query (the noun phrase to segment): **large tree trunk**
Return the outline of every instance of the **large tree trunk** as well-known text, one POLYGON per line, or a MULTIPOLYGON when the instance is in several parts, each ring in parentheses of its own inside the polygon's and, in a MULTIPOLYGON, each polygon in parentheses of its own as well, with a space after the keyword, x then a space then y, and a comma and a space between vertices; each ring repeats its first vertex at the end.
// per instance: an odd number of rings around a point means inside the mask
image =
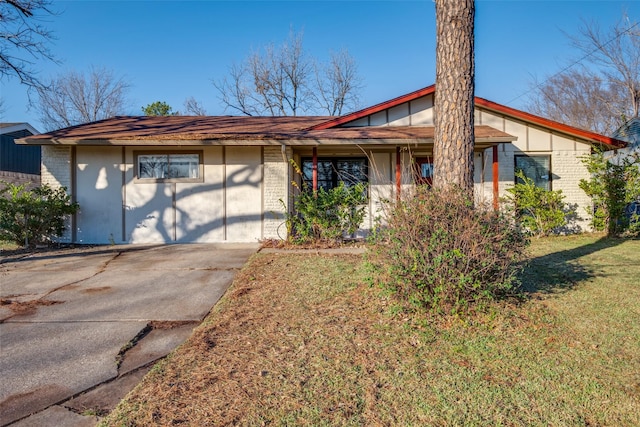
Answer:
POLYGON ((436 0, 436 25, 437 31, 436 64, 435 119, 434 161, 434 171, 433 186, 439 188, 456 185, 470 192, 473 191, 474 110, 474 21, 475 9, 474 0, 436 0))

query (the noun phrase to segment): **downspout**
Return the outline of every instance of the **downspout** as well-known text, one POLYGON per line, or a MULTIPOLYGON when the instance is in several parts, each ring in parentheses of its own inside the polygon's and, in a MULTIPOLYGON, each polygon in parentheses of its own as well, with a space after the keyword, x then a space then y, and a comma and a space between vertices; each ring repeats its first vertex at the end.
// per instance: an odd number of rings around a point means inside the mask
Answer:
POLYGON ((492 168, 493 192, 493 208, 498 211, 499 205, 499 174, 498 151, 498 146, 494 145, 492 148, 493 159, 492 168))
POLYGON ((317 194, 318 186, 318 166, 317 147, 313 147, 312 156, 312 188, 315 196, 316 192, 317 194))
POLYGON ((395 174, 396 194, 396 198, 399 202, 400 199, 401 193, 401 183, 402 179, 401 168, 401 150, 399 146, 397 146, 396 149, 396 155, 395 174))

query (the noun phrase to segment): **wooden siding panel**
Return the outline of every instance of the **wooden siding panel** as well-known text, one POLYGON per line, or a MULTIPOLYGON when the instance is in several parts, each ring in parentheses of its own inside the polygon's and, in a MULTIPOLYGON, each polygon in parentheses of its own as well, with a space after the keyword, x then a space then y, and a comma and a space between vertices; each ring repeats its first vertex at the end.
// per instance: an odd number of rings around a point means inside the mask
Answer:
POLYGON ((415 126, 418 125, 434 125, 433 106, 433 95, 428 95, 430 96, 425 96, 412 101, 411 102, 411 124, 415 126))
POLYGON ((407 126, 411 125, 411 118, 409 114, 409 103, 405 103, 389 109, 388 111, 389 125, 392 126, 407 126))
POLYGON ((528 138, 529 136, 528 145, 528 151, 549 151, 552 149, 551 144, 551 134, 549 131, 545 130, 535 127, 530 126, 528 130, 528 138))

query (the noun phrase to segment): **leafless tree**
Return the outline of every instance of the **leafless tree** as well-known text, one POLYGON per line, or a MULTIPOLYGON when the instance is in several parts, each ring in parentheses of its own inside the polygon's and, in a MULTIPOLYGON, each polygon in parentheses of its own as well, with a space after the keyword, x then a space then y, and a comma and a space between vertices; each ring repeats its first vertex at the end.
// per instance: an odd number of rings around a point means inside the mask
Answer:
POLYGON ((207 112, 201 103, 197 101, 194 97, 190 97, 185 100, 184 105, 185 112, 184 113, 185 115, 202 116, 206 116, 207 112))
POLYGON ((230 109, 245 115, 265 115, 282 116, 324 112, 331 115, 355 104, 360 86, 360 82, 354 60, 345 51, 333 56, 328 66, 316 66, 315 61, 304 52, 302 35, 291 32, 286 42, 277 49, 271 44, 260 51, 251 53, 248 58, 240 64, 233 64, 229 69, 229 75, 221 80, 213 82, 226 109, 230 109))
POLYGON ((569 36, 573 45, 582 57, 560 72, 548 78, 542 83, 534 85, 535 89, 528 106, 533 113, 543 114, 552 119, 579 127, 605 134, 610 134, 627 120, 639 116, 640 110, 640 21, 633 22, 626 16, 607 31, 603 31, 597 23, 585 23, 577 36, 569 36), (584 65, 576 68, 574 64, 583 63, 584 65))
POLYGON ((341 115, 346 111, 353 111, 358 107, 359 101, 359 93, 362 88, 361 83, 362 81, 358 74, 357 65, 353 57, 350 56, 347 50, 343 50, 332 54, 329 63, 325 65, 321 65, 316 68, 316 81, 317 89, 313 93, 317 103, 323 111, 332 116, 341 115))
POLYGON ((640 112, 640 21, 633 22, 625 15, 618 23, 607 32, 603 32, 595 21, 584 25, 580 31, 580 36, 572 39, 575 47, 585 54, 590 55, 586 58, 594 64, 600 66, 602 73, 611 85, 621 87, 626 90, 629 104, 631 117, 638 117, 640 112))
POLYGON ((87 75, 73 71, 62 74, 51 80, 43 87, 37 88, 38 101, 35 105, 36 110, 40 113, 42 123, 47 130, 51 130, 99 120, 125 113, 127 105, 126 94, 131 85, 122 77, 118 77, 110 70, 103 68, 91 68, 87 75))
POLYGON ((53 34, 41 24, 44 17, 53 14, 50 8, 51 0, 0 0, 0 79, 12 77, 19 79, 21 83, 33 87, 40 86, 40 82, 36 77, 36 72, 33 68, 36 61, 42 59, 56 61, 48 46, 53 34))
POLYGON ((434 105, 435 110, 434 163, 434 175, 433 184, 437 189, 455 185, 469 192, 473 192, 474 111, 475 68, 474 63, 474 25, 475 7, 474 0, 436 0, 436 87, 434 105))
POLYGON ((528 108, 532 113, 558 121, 578 128, 590 130, 602 134, 609 135, 622 124, 621 114, 612 112, 619 112, 625 109, 626 97, 620 86, 610 84, 604 77, 583 67, 582 67, 552 76, 542 83, 535 85, 535 95, 529 102, 528 108))

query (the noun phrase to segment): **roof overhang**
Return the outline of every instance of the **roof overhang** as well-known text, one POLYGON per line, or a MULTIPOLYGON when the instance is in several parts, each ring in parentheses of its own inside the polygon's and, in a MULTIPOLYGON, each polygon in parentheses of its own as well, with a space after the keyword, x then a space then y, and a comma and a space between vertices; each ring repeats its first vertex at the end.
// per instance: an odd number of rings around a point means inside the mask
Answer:
POLYGON ((28 123, 3 123, 0 127, 0 134, 9 134, 25 130, 29 132, 34 136, 40 133, 32 126, 28 123))
MULTIPOLYGON (((161 136, 141 136, 137 138, 103 138, 25 137, 15 142, 20 144, 54 146, 127 146, 142 147, 211 146, 318 146, 322 145, 345 146, 379 146, 418 145, 434 145, 434 126, 383 126, 381 127, 354 127, 292 132, 288 135, 278 134, 227 134, 223 137, 205 134, 168 134, 161 136)), ((489 126, 476 126, 474 130, 476 149, 484 149, 494 145, 513 142, 518 138, 489 126)))

